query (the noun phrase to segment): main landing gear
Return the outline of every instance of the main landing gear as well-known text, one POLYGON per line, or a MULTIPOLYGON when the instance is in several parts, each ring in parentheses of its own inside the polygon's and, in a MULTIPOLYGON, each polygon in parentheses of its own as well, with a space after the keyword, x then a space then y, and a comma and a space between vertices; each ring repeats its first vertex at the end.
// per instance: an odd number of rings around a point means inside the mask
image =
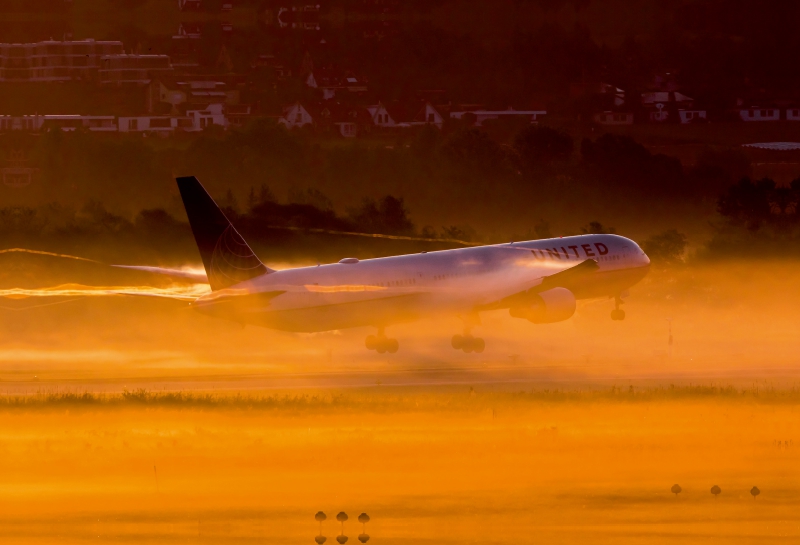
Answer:
POLYGON ((480 324, 480 315, 476 312, 471 312, 461 316, 464 326, 464 331, 463 335, 455 334, 451 340, 451 345, 454 349, 463 351, 466 353, 482 353, 485 348, 485 343, 484 339, 471 336, 471 328, 480 324))
POLYGON ((615 309, 611 311, 611 319, 617 321, 621 321, 625 319, 625 311, 619 308, 621 304, 624 304, 624 302, 618 294, 615 298, 615 309))
POLYGON ((379 328, 377 335, 368 335, 365 341, 365 345, 368 350, 374 350, 381 354, 388 353, 393 354, 397 352, 399 348, 399 344, 397 339, 392 339, 385 336, 383 328, 379 328))
POLYGON ((484 339, 475 337, 466 333, 462 335, 457 334, 452 337, 451 342, 452 347, 457 350, 462 350, 466 353, 476 352, 477 353, 482 353, 485 348, 485 343, 484 339))

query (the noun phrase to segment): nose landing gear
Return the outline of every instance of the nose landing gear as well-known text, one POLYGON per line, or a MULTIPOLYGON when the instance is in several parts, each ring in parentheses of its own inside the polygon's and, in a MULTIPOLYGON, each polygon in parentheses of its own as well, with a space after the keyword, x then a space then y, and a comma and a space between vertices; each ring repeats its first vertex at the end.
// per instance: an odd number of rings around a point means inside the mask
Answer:
POLYGON ((383 328, 380 328, 377 335, 370 335, 365 339, 365 345, 368 350, 374 350, 381 354, 387 353, 394 354, 399 350, 399 344, 397 339, 388 338, 385 336, 383 328))
POLYGON ((611 313, 611 319, 617 321, 621 321, 625 319, 625 311, 619 308, 621 304, 624 304, 624 302, 618 294, 615 298, 615 309, 611 313))

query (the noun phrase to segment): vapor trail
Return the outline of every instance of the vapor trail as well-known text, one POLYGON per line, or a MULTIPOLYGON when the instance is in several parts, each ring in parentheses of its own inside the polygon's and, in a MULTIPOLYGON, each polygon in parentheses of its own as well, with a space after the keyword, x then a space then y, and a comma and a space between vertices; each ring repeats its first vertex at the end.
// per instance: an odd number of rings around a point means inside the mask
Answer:
POLYGON ((320 233, 336 235, 365 237, 368 238, 381 238, 395 240, 399 240, 418 241, 435 243, 436 242, 447 242, 459 244, 465 246, 480 246, 486 243, 479 243, 464 241, 456 239, 446 239, 440 238, 434 239, 430 238, 370 233, 353 232, 333 230, 321 228, 312 228, 289 226, 267 226, 268 229, 273 229, 320 233))
POLYGON ((88 286, 76 284, 66 284, 58 286, 43 288, 18 288, 0 289, 0 296, 9 299, 24 299, 34 297, 90 297, 118 295, 146 296, 167 298, 190 301, 210 292, 208 284, 194 284, 187 286, 175 286, 167 288, 159 288, 148 286, 88 286))
POLYGON ((7 253, 26 253, 64 258, 88 262, 100 264, 105 264, 96 260, 81 257, 44 251, 35 250, 20 248, 12 248, 8 249, 0 250, 0 254, 7 253))

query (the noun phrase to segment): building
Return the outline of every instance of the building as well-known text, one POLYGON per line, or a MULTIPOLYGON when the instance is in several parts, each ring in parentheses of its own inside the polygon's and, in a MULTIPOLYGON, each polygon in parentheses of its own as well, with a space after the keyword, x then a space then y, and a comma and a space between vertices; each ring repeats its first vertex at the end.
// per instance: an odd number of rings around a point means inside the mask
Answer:
POLYGON ((30 151, 33 143, 24 141, 20 142, 18 137, 15 137, 15 141, 12 146, 4 145, 3 150, 0 154, 0 176, 4 185, 11 188, 19 188, 28 186, 37 179, 40 171, 30 159, 30 151))
POLYGON ((202 0, 178 0, 178 6, 181 11, 199 11, 202 7, 202 0))
POLYGON ((172 113, 176 113, 183 104, 187 107, 212 104, 219 104, 234 105, 239 103, 241 88, 245 84, 237 77, 223 77, 229 81, 219 81, 213 76, 193 76, 185 78, 170 78, 154 80, 149 83, 146 98, 146 107, 148 112, 153 113, 159 112, 164 113, 168 110, 172 113))
MULTIPOLYGON (((444 118, 437 108, 432 105, 429 101, 424 101, 421 108, 407 121, 401 121, 400 126, 413 126, 432 125, 437 128, 441 129, 444 123, 444 118)), ((406 110, 410 112, 414 110, 406 110)))
POLYGON ((676 91, 652 91, 648 92, 642 93, 641 98, 641 104, 646 107, 654 107, 660 104, 665 107, 669 104, 674 104, 681 108, 690 108, 694 103, 694 99, 676 91))
POLYGON ((0 45, 0 82, 39 82, 92 81, 96 80, 104 57, 112 58, 124 54, 122 41, 97 41, 93 40, 73 41, 56 41, 50 40, 36 43, 15 44, 5 43, 0 45))
POLYGON ((445 118, 439 109, 426 100, 414 100, 410 101, 398 101, 386 106, 381 102, 374 105, 367 106, 364 110, 369 117, 373 126, 377 128, 389 129, 396 128, 406 128, 418 126, 431 125, 441 129, 445 118))
POLYGON ((747 122, 770 121, 778 121, 781 117, 781 109, 777 107, 741 107, 735 110, 738 114, 741 120, 747 122))
POLYGON ((17 116, 5 115, 0 117, 0 132, 17 131, 36 132, 53 128, 58 128, 65 131, 73 131, 80 129, 95 132, 117 132, 117 124, 115 116, 93 115, 27 115, 17 116))
POLYGON ((485 121, 490 120, 520 118, 535 124, 546 115, 547 111, 542 109, 530 110, 515 110, 509 107, 507 110, 488 110, 480 108, 460 108, 456 110, 451 110, 449 118, 461 120, 470 120, 476 126, 481 127, 485 121))
POLYGON ((299 102, 284 108, 283 115, 279 120, 279 122, 288 128, 298 128, 314 124, 315 120, 307 108, 299 102))
POLYGON ((631 125, 634 121, 634 114, 631 112, 624 112, 606 111, 605 112, 595 113, 593 117, 594 122, 603 125, 631 125))
POLYGON ((331 69, 319 69, 314 71, 309 72, 305 79, 306 85, 311 88, 316 89, 321 93, 323 100, 329 100, 344 92, 360 95, 364 95, 368 90, 366 78, 356 76, 353 72, 347 72, 341 73, 331 69))
POLYGON ((706 115, 706 111, 694 109, 694 99, 674 90, 670 91, 661 90, 642 93, 641 98, 641 104, 647 115, 647 120, 656 123, 661 123, 675 120, 681 123, 686 123, 698 119, 705 119, 706 115))
POLYGON ((101 57, 101 66, 98 72, 100 84, 136 84, 143 85, 148 83, 153 79, 169 76, 174 72, 169 55, 155 55, 121 54, 119 55, 106 55, 101 57))
POLYGON ((278 8, 276 20, 280 28, 303 30, 320 30, 320 19, 319 14, 320 8, 320 4, 309 4, 302 6, 282 7, 278 8))
POLYGON ((375 127, 382 128, 393 128, 397 126, 397 123, 384 105, 380 102, 376 105, 368 106, 366 109, 370 116, 375 127))
POLYGON ((679 110, 678 112, 681 124, 694 123, 707 120, 707 112, 704 110, 679 110))
MULTIPOLYGON (((46 115, 0 116, 0 133, 19 131, 32 133, 49 131, 55 129, 68 132, 79 130, 106 133, 137 133, 158 134, 164 136, 179 132, 199 132, 213 125, 227 129, 231 124, 228 119, 225 104, 211 104, 206 106, 187 110, 185 114, 155 115, 127 115, 121 116, 99 115, 46 115)), ((234 112, 238 124, 242 124, 250 111, 248 106, 247 111, 240 109, 234 112)))

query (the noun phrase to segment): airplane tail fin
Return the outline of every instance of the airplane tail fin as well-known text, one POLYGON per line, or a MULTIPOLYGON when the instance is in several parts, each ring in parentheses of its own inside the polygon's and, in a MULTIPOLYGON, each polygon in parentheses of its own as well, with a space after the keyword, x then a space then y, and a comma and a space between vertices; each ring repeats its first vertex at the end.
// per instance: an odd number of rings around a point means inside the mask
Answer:
POLYGON ((203 262, 212 290, 216 291, 256 277, 274 272, 261 262, 200 183, 195 176, 175 178, 185 207, 191 228, 203 262))

